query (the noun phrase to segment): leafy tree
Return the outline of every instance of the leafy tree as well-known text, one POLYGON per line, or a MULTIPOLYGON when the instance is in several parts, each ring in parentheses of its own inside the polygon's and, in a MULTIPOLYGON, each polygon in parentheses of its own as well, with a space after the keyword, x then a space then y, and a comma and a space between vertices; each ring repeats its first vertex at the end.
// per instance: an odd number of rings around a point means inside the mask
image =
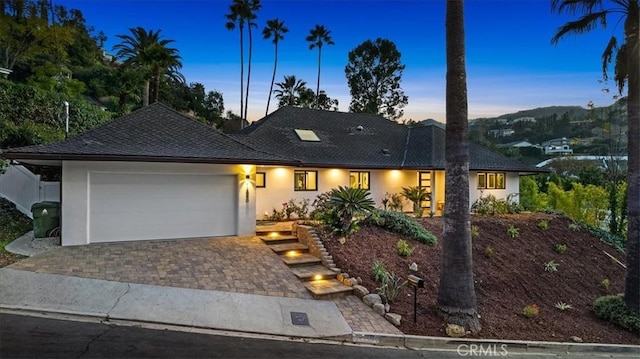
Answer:
POLYGON ((322 110, 333 111, 337 111, 339 103, 337 99, 333 99, 328 96, 324 90, 321 90, 318 96, 309 88, 305 87, 306 88, 301 89, 298 103, 299 107, 306 108, 316 108, 322 110), (316 107, 316 98, 318 102, 316 107))
POLYGON ((463 0, 448 0, 446 7, 446 53, 447 63, 446 88, 445 174, 445 200, 447 204, 444 212, 443 247, 441 271, 436 308, 439 314, 444 317, 446 322, 463 326, 474 333, 481 329, 477 312, 472 265, 469 202, 469 156, 467 94, 465 56, 465 45, 463 0))
POLYGON ((318 48, 318 71, 316 93, 316 108, 320 107, 319 106, 320 82, 321 62, 322 48, 324 44, 329 45, 335 45, 330 35, 331 31, 327 29, 322 25, 317 25, 312 29, 310 30, 310 34, 306 37, 306 41, 310 42, 309 49, 318 48))
POLYGON ((284 39, 284 34, 288 32, 288 28, 284 27, 284 23, 277 18, 267 21, 267 25, 263 30, 263 35, 264 39, 271 39, 274 44, 275 53, 274 54, 274 65, 268 99, 265 114, 266 117, 269 111, 269 107, 274 85, 277 68, 278 58, 278 45, 280 40, 284 39))
POLYGON ((152 102, 158 102, 160 82, 163 75, 168 75, 173 78, 180 78, 181 76, 178 71, 182 66, 181 59, 176 48, 166 47, 175 40, 166 39, 162 39, 160 35, 161 30, 156 31, 152 30, 148 31, 141 27, 130 28, 131 35, 117 35, 117 37, 123 41, 112 48, 117 51, 116 56, 125 60, 123 65, 128 66, 143 72, 145 80, 144 84, 143 101, 143 106, 148 106, 151 97, 152 102))
POLYGON ((61 63, 68 58, 65 48, 74 42, 75 31, 70 27, 61 25, 53 21, 55 14, 49 14, 48 0, 4 0, 0 17, 0 63, 4 68, 12 69, 20 64, 26 64, 44 54, 53 57, 61 63))
POLYGON ((602 55, 603 79, 608 80, 608 68, 612 61, 614 65, 614 78, 620 94, 628 83, 627 115, 628 127, 628 188, 627 192, 628 236, 626 252, 627 260, 627 267, 625 283, 625 302, 632 311, 640 314, 640 38, 640 0, 614 0, 605 2, 601 0, 552 0, 551 7, 554 12, 580 16, 577 20, 570 21, 560 27, 552 39, 552 44, 557 44, 559 40, 568 34, 580 34, 588 32, 601 26, 606 27, 609 18, 614 17, 614 24, 623 24, 624 41, 620 44, 616 36, 612 35, 602 55))
POLYGON ((348 53, 349 61, 345 68, 345 72, 350 90, 351 96, 350 111, 383 115, 392 120, 399 119, 403 114, 402 108, 408 103, 408 98, 401 89, 400 84, 403 71, 405 67, 400 61, 401 55, 392 41, 386 39, 378 38, 374 42, 369 39, 348 53))

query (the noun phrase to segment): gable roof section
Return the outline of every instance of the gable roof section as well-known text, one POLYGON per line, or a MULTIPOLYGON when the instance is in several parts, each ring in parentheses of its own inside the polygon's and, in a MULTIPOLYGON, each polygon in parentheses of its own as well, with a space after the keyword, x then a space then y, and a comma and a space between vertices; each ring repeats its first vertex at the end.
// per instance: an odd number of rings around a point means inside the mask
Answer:
POLYGON ((318 110, 292 107, 283 107, 232 136, 252 146, 263 149, 268 152, 290 157, 309 167, 385 168, 400 168, 404 154, 407 128, 377 115, 318 110), (302 141, 294 130, 302 130, 312 130, 320 141, 302 141))
POLYGON ((83 160, 115 160, 165 162, 226 163, 236 163, 247 161, 258 164, 296 164, 285 157, 258 150, 174 110, 160 103, 155 103, 62 142, 44 145, 30 146, 5 150, 3 156, 8 159, 83 160))

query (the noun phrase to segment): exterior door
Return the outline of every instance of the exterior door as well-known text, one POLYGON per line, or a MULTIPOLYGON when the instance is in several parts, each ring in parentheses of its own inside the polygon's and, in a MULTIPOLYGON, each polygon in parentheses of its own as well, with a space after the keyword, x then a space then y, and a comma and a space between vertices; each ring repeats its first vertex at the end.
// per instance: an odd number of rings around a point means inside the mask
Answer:
POLYGON ((418 184, 420 188, 425 189, 428 194, 429 192, 429 199, 421 202, 421 207, 426 210, 427 213, 431 212, 431 207, 432 185, 432 174, 431 170, 426 172, 419 172, 418 184))

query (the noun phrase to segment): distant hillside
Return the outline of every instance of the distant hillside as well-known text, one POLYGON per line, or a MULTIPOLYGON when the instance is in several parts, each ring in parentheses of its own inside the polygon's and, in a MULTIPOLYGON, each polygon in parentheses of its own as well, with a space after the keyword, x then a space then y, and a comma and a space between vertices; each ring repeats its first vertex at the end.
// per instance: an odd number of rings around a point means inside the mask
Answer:
POLYGON ((589 110, 578 106, 550 106, 546 107, 542 107, 533 109, 519 111, 514 113, 504 114, 496 117, 488 118, 481 118, 473 119, 470 121, 481 120, 510 119, 510 120, 522 117, 530 117, 539 118, 552 116, 555 114, 559 117, 566 113, 570 113, 575 117, 587 116, 589 110))

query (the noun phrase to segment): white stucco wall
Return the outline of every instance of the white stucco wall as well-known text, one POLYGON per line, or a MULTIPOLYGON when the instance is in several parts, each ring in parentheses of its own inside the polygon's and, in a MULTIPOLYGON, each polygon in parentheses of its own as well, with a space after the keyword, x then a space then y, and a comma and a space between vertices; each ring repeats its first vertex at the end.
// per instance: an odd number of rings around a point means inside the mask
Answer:
MULTIPOLYGON (((519 177, 518 173, 509 172, 505 173, 505 189, 490 189, 478 190, 477 185, 477 171, 470 171, 470 178, 469 182, 470 194, 470 205, 471 205, 482 196, 485 197, 491 194, 492 195, 499 199, 506 199, 511 194, 519 194, 519 177)), ((509 199, 519 204, 519 196, 515 195, 509 199)))
MULTIPOLYGON (((256 207, 257 219, 263 219, 266 211, 270 215, 275 207, 276 211, 282 209, 282 203, 294 199, 297 203, 306 197, 312 204, 318 195, 337 187, 349 185, 349 172, 354 171, 365 171, 358 169, 326 169, 258 166, 255 171, 266 173, 266 188, 256 188, 256 207), (294 170, 309 170, 318 172, 318 191, 294 191, 294 170)), ((377 207, 382 207, 381 201, 387 193, 396 193, 401 192, 402 187, 414 186, 418 185, 418 170, 370 170, 370 191, 377 207)), ((442 171, 435 171, 432 181, 432 188, 434 196, 434 201, 444 201, 444 177, 442 171)), ((407 200, 404 205, 404 211, 412 211, 412 205, 407 200)))
POLYGON ((237 207, 236 234, 241 235, 251 235, 255 233, 256 205, 256 194, 253 185, 245 179, 245 174, 255 172, 254 166, 246 165, 189 164, 167 163, 127 162, 112 162, 102 161, 98 162, 84 161, 63 161, 61 222, 62 228, 62 245, 80 245, 89 243, 89 177, 91 172, 121 173, 172 174, 233 175, 238 177, 237 196, 237 207), (248 198, 245 190, 249 189, 248 198))

